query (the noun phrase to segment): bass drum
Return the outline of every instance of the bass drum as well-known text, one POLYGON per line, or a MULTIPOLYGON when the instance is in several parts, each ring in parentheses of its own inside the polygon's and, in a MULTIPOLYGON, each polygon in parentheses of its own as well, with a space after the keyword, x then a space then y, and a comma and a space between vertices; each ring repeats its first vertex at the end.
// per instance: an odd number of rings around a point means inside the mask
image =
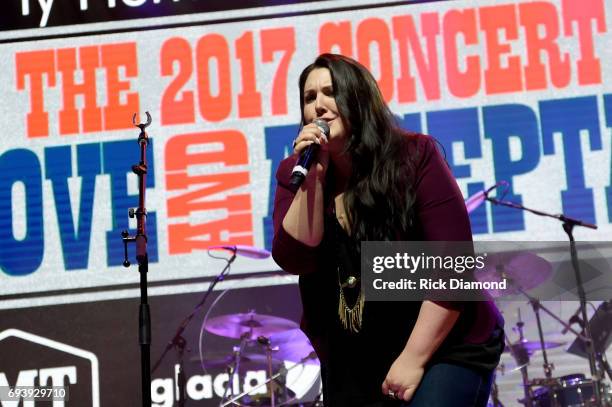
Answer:
MULTIPOLYGON (((536 407, 586 407, 597 406, 594 389, 594 385, 592 379, 586 379, 584 374, 571 374, 558 379, 559 384, 554 386, 548 386, 539 388, 534 391, 533 406, 536 407)), ((609 395, 608 389, 605 389, 605 394, 609 395)), ((610 405, 605 402, 604 405, 610 405)))

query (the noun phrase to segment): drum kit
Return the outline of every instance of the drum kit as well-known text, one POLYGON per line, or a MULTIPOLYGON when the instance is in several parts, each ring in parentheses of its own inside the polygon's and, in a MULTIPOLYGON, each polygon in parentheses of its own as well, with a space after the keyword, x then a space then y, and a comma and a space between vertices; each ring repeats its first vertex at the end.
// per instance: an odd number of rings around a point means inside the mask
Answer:
MULTIPOLYGON (((514 364, 501 363, 495 374, 505 375, 509 372, 520 372, 524 397, 517 401, 527 407, 555 407, 612 406, 612 394, 609 384, 604 382, 606 373, 612 379, 610 368, 605 357, 605 350, 612 340, 612 301, 603 303, 590 321, 585 322, 591 326, 591 333, 596 340, 595 346, 597 365, 596 374, 589 378, 582 374, 572 374, 559 377, 553 377, 554 364, 549 363, 547 350, 563 346, 564 342, 545 341, 540 315, 542 311, 559 323, 563 328, 563 333, 571 332, 577 336, 573 346, 577 355, 587 357, 584 344, 586 339, 584 329, 580 333, 570 325, 577 322, 584 328, 584 324, 575 314, 568 323, 560 318, 536 299, 528 295, 526 291, 539 287, 552 277, 552 267, 546 260, 532 253, 523 252, 497 258, 489 258, 489 265, 477 279, 490 282, 500 270, 498 262, 503 262, 503 277, 509 281, 506 290, 488 291, 493 298, 498 299, 519 294, 528 299, 536 318, 539 340, 533 341, 526 338, 524 334, 525 323, 521 319, 520 308, 518 314, 518 320, 513 330, 519 334, 519 341, 511 342, 507 335, 505 351, 511 355, 514 364), (530 378, 528 371, 531 357, 537 352, 541 352, 545 378, 530 378)), ((489 406, 500 407, 504 405, 500 400, 498 387, 494 380, 489 406)))
MULTIPOLYGON (((569 239, 569 247, 580 306, 568 324, 527 292, 540 286, 552 277, 552 266, 544 259, 530 252, 502 254, 497 258, 489 258, 488 268, 481 276, 480 281, 494 281, 504 278, 508 281, 507 289, 487 292, 496 299, 519 295, 527 299, 533 310, 537 323, 538 341, 527 340, 524 335, 524 323, 519 315, 516 330, 519 334, 519 341, 511 343, 506 335, 506 351, 510 353, 516 364, 511 369, 521 371, 524 398, 517 401, 527 407, 573 407, 594 406, 601 407, 612 406, 612 395, 609 385, 603 381, 607 375, 612 381, 612 372, 605 357, 605 352, 612 339, 612 301, 604 302, 590 320, 587 315, 587 304, 576 244, 573 234, 575 226, 593 229, 598 229, 596 225, 561 214, 552 214, 544 211, 526 207, 520 203, 504 199, 509 189, 509 183, 501 180, 494 185, 469 197, 464 203, 469 214, 486 201, 492 204, 526 212, 539 216, 558 220, 569 239), (571 332, 577 337, 568 350, 587 359, 591 378, 579 373, 554 378, 552 372, 554 365, 548 361, 547 349, 561 347, 563 343, 545 341, 540 315, 542 311, 565 328, 562 333, 571 332), (530 358, 536 352, 541 352, 543 362, 544 378, 529 378, 528 369, 530 358), (491 192, 500 187, 505 187, 500 198, 488 196, 491 192), (573 322, 579 322, 582 328, 580 332, 572 328, 573 322), (601 310, 610 306, 611 312, 601 310)), ((491 406, 504 406, 499 399, 498 387, 494 381, 491 397, 491 406)))
POLYGON ((259 314, 254 311, 225 315, 206 320, 203 327, 208 333, 235 341, 231 354, 218 358, 206 359, 197 359, 205 370, 224 369, 228 375, 220 406, 287 406, 291 405, 316 406, 318 402, 299 403, 298 396, 290 387, 287 382, 292 370, 299 366, 314 365, 318 367, 319 362, 312 346, 296 322, 281 317, 259 314), (265 380, 239 393, 242 384, 247 381, 247 372, 265 372, 265 380))
MULTIPOLYGON (((199 363, 204 372, 225 370, 228 378, 224 382, 224 389, 219 406, 256 406, 260 407, 293 406, 311 407, 322 406, 319 377, 319 361, 311 344, 296 322, 282 317, 260 314, 253 311, 219 316, 209 319, 209 315, 221 298, 231 290, 227 289, 217 296, 205 315, 200 331, 199 348, 199 357, 190 360, 199 363), (232 351, 220 357, 205 357, 202 346, 204 332, 233 341, 232 351), (250 373, 264 373, 263 377, 256 375, 254 384, 250 373)), ((187 401, 184 362, 184 354, 187 349, 187 341, 183 335, 190 323, 204 306, 217 283, 223 280, 229 274, 230 266, 238 255, 254 259, 263 259, 271 256, 269 251, 249 246, 232 245, 234 246, 216 246, 209 248, 209 255, 214 258, 225 260, 227 264, 209 286, 207 291, 193 309, 178 326, 176 332, 150 370, 155 373, 171 350, 176 350, 175 374, 177 378, 177 399, 179 407, 185 406, 187 401), (231 253, 229 258, 212 255, 211 250, 223 250, 231 253)))

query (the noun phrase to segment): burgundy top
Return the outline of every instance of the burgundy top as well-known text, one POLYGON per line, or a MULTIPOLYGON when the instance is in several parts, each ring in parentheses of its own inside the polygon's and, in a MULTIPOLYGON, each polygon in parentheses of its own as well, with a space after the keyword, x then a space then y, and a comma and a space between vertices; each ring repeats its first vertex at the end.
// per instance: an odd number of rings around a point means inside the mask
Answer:
MULTIPOLYGON (((296 155, 292 155, 281 162, 276 174, 277 182, 273 218, 274 223, 273 258, 282 269, 290 273, 300 275, 300 286, 304 313, 302 321, 302 328, 312 341, 323 363, 327 360, 331 333, 337 328, 338 285, 334 252, 337 248, 337 242, 332 242, 334 236, 330 222, 326 221, 323 240, 318 247, 310 247, 296 240, 283 229, 282 222, 295 195, 289 185, 290 173, 297 159, 296 155)), ((401 240, 438 241, 471 241, 472 237, 469 219, 461 192, 444 159, 436 147, 436 143, 431 137, 419 134, 407 134, 408 140, 406 154, 416 155, 414 170, 414 217, 416 225, 412 236, 400 236, 401 240)), ((495 305, 490 302, 447 304, 451 308, 456 306, 462 310, 460 317, 447 339, 434 355, 437 360, 451 360, 462 364, 491 369, 497 364, 503 345, 503 337, 496 339, 494 349, 486 355, 479 355, 479 347, 457 354, 456 349, 489 341, 494 330, 502 328, 503 321, 495 305)), ((385 362, 388 368, 405 344, 413 327, 420 308, 420 302, 368 302, 366 297, 362 332, 389 349, 389 356, 385 362), (400 318, 407 320, 404 325, 400 318), (398 331, 389 333, 389 329, 398 331), (392 337, 398 338, 394 343, 392 337)), ((330 208, 333 203, 331 197, 325 196, 330 208)))

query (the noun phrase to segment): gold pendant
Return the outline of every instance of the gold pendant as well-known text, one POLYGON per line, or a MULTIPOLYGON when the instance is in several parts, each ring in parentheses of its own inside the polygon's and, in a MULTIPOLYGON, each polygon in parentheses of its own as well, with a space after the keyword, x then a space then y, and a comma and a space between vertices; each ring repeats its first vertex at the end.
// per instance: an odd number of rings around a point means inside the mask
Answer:
MULTIPOLYGON (((362 325, 362 318, 364 303, 364 296, 361 288, 357 300, 354 306, 351 308, 347 305, 343 290, 343 287, 347 285, 354 286, 356 282, 356 278, 352 276, 349 277, 350 283, 340 284, 339 295, 339 300, 338 315, 344 329, 357 334, 360 330, 362 325)), ((338 271, 338 278, 339 276, 339 269, 338 271)))

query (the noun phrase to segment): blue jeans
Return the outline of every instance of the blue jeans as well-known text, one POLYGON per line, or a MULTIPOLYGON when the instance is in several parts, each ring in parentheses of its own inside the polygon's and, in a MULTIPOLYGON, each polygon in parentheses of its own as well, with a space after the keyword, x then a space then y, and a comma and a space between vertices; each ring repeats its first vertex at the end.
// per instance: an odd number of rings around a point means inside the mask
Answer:
POLYGON ((492 383, 492 373, 481 373, 472 369, 453 364, 439 363, 433 365, 426 371, 420 384, 410 402, 402 402, 400 407, 485 407, 487 403, 492 383))

